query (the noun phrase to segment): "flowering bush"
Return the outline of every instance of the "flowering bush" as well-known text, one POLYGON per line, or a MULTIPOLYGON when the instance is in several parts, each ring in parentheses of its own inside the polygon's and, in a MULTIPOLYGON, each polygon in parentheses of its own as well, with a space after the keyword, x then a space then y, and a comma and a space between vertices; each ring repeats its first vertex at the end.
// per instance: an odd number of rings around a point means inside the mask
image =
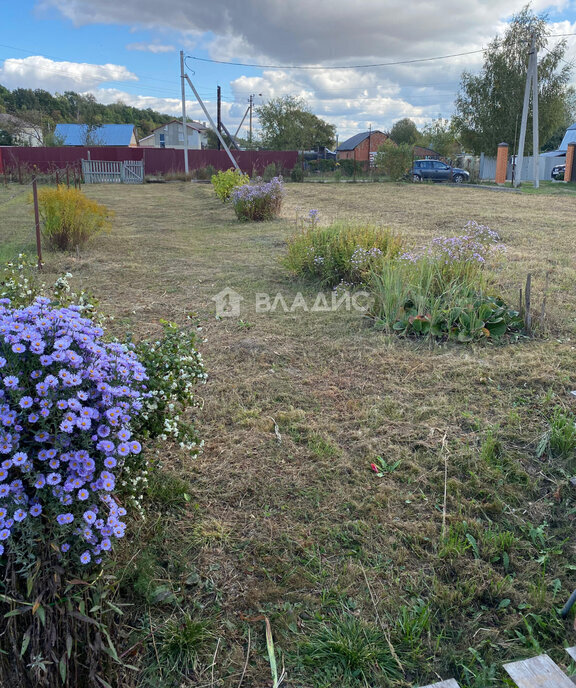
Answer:
POLYGON ((143 401, 142 411, 134 423, 144 437, 166 439, 170 437, 195 457, 203 445, 191 423, 184 418, 186 410, 199 405, 194 393, 196 384, 205 382, 207 377, 201 355, 196 349, 197 329, 181 328, 173 323, 163 322, 163 337, 153 342, 144 341, 136 345, 135 349, 139 359, 145 367, 148 378, 148 392, 143 401))
POLYGON ((121 344, 102 340, 103 330, 82 316, 77 306, 55 309, 46 297, 37 297, 33 304, 24 308, 13 308, 8 299, 0 299, 0 459, 0 554, 6 549, 25 567, 37 559, 35 549, 47 544, 72 564, 100 563, 103 554, 111 549, 114 539, 123 537, 126 528, 122 518, 127 511, 113 498, 117 480, 124 464, 141 451, 141 445, 131 432, 133 417, 141 410, 146 374, 136 355, 121 344))
POLYGON ((285 265, 294 275, 318 281, 329 286, 344 284, 359 285, 364 282, 372 270, 376 270, 385 262, 398 254, 402 244, 401 240, 387 228, 367 224, 337 223, 324 227, 318 225, 318 211, 312 210, 302 229, 288 241, 288 254, 284 260, 285 265))
POLYGON ((282 177, 274 177, 268 183, 258 179, 254 182, 239 187, 233 190, 231 198, 236 215, 240 220, 253 221, 264 221, 273 219, 279 215, 284 194, 284 187, 282 177))
POLYGON ((224 203, 229 200, 234 189, 249 183, 249 176, 236 169, 229 169, 225 171, 220 171, 211 177, 211 182, 218 198, 224 203))

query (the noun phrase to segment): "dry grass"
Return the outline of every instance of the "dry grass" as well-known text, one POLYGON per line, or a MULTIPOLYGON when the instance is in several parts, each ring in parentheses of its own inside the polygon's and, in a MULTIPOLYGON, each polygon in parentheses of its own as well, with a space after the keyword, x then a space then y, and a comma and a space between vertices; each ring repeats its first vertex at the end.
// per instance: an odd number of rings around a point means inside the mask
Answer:
MULTIPOLYGON (((208 186, 183 184, 86 188, 89 196, 115 210, 115 226, 110 236, 98 238, 78 255, 47 255, 47 278, 69 270, 79 285, 96 293, 117 334, 130 330, 138 336, 158 331, 161 317, 181 322, 190 311, 197 313, 204 329, 203 351, 209 374, 199 424, 207 449, 194 465, 173 448, 161 447, 165 468, 189 483, 189 507, 148 519, 124 555, 130 567, 130 585, 123 589, 141 605, 133 617, 148 618, 141 593, 133 593, 137 577, 147 590, 167 585, 175 596, 155 602, 154 618, 171 617, 177 607, 208 615, 222 640, 215 671, 217 686, 236 685, 244 668, 247 627, 252 626, 252 653, 242 686, 263 686, 269 682, 264 651, 264 623, 250 620, 264 613, 272 620, 276 643, 284 652, 291 687, 337 685, 306 667, 300 655, 316 624, 333 625, 343 613, 385 626, 405 671, 405 686, 457 675, 463 685, 484 686, 495 664, 535 653, 539 646, 561 659, 560 646, 570 630, 555 619, 555 611, 572 589, 574 496, 567 479, 574 466, 535 459, 535 446, 553 406, 570 404, 566 390, 576 389, 574 338, 576 308, 573 197, 514 194, 473 189, 385 184, 291 185, 280 221, 255 225, 237 223, 208 186), (315 288, 291 282, 277 261, 298 217, 317 207, 323 220, 357 218, 389 225, 417 246, 436 235, 457 233, 470 218, 498 230, 509 249, 499 274, 505 292, 514 300, 528 270, 534 275, 534 301, 541 302, 545 273, 550 272, 549 337, 513 346, 430 347, 388 338, 366 326, 357 313, 255 313, 254 294, 282 292, 289 304, 298 291, 313 300, 315 288), (227 285, 243 295, 242 318, 215 320, 212 297, 227 285), (401 464, 380 480, 368 468, 377 455, 401 464), (421 599, 431 614, 415 641, 415 617, 421 599), (441 538, 445 486, 447 538, 441 538), (496 436, 498 451, 486 441, 496 436)), ((15 226, 29 210, 17 203, 9 219, 15 226)), ((176 685, 194 685, 195 676, 180 676, 176 685)), ((206 647, 205 667, 209 666, 216 642, 206 647)))

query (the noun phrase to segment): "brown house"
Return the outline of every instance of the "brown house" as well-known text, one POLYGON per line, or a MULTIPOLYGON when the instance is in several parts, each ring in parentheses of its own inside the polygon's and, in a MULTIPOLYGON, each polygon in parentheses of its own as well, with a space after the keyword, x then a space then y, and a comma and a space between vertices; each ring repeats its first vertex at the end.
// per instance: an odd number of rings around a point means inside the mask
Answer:
POLYGON ((338 160, 350 159, 359 162, 368 163, 381 145, 390 138, 384 132, 377 130, 370 132, 359 133, 342 143, 336 150, 338 160))

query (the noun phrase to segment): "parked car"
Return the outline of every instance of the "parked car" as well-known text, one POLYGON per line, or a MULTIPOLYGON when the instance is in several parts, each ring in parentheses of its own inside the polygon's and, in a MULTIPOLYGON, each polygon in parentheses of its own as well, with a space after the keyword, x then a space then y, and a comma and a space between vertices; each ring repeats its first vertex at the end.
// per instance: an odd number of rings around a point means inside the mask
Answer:
POLYGON ((457 183, 463 183, 469 181, 470 176, 468 171, 450 166, 441 161, 437 160, 425 159, 427 160, 415 160, 409 174, 414 182, 429 181, 445 181, 457 183))
POLYGON ((564 180, 565 174, 565 164, 560 164, 553 167, 551 173, 551 178, 555 180, 564 180))

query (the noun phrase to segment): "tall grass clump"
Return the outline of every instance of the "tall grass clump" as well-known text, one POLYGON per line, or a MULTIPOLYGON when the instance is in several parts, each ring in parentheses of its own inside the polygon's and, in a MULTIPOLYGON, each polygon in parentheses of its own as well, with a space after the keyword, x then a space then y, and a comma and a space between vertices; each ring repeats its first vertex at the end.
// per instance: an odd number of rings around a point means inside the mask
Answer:
POLYGON ((38 193, 39 209, 40 216, 43 223, 43 235, 50 247, 62 251, 83 246, 90 238, 104 230, 109 229, 112 212, 104 206, 86 197, 81 190, 60 185, 58 187, 41 189, 38 193))
POLYGON ((486 337, 498 338, 507 333, 517 333, 522 330, 523 322, 518 312, 510 308, 498 296, 485 266, 495 254, 504 250, 495 231, 474 222, 469 222, 461 235, 454 237, 438 237, 427 247, 416 252, 402 254, 397 260, 383 264, 379 270, 372 270, 370 284, 374 301, 372 313, 378 327, 388 331, 409 335, 456 339, 463 343, 486 337))
POLYGON ((250 180, 248 175, 236 169, 230 169, 224 171, 220 171, 211 177, 211 182, 218 198, 224 203, 229 200, 234 189, 249 183, 250 180))
POLYGON ((264 221, 271 220, 277 217, 280 212, 284 193, 283 177, 274 177, 268 183, 259 179, 234 189, 231 196, 234 210, 238 219, 245 221, 264 221))
POLYGON ((367 223, 337 222, 327 226, 320 226, 317 221, 317 211, 311 211, 302 229, 288 241, 288 251, 283 263, 293 275, 319 282, 323 285, 332 287, 341 284, 348 286, 363 284, 372 271, 379 271, 390 260, 398 255, 402 249, 402 240, 387 228, 367 223))

